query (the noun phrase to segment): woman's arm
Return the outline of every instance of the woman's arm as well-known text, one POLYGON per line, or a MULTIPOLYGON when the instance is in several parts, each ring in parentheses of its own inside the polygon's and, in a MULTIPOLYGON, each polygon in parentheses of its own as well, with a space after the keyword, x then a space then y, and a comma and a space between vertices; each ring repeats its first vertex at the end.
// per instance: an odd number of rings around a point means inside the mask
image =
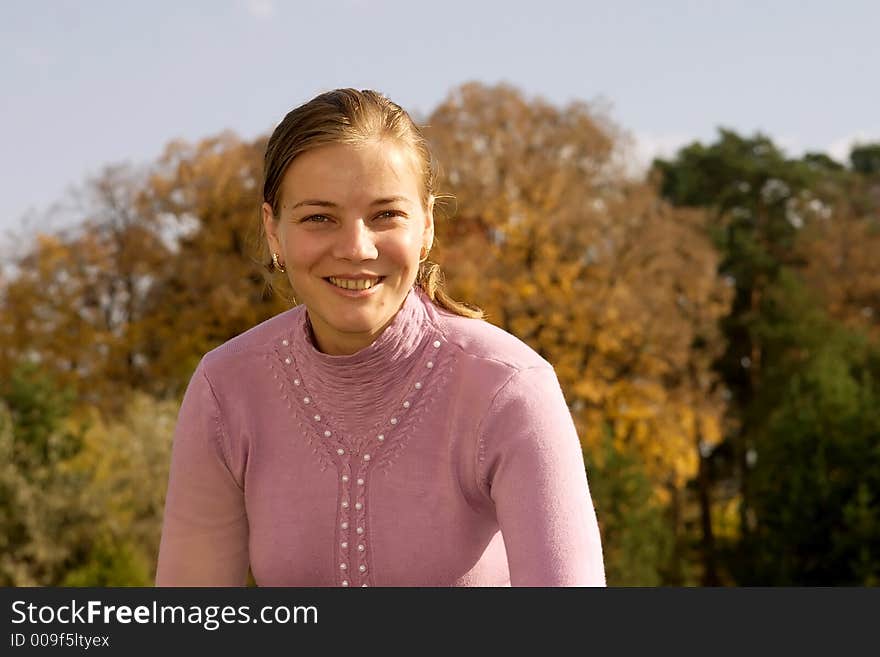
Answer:
POLYGON ((180 409, 175 430, 156 578, 156 586, 245 586, 248 567, 248 526, 242 490, 229 468, 229 459, 225 448, 228 444, 217 399, 205 374, 203 360, 190 381, 180 409))
POLYGON ((517 371, 497 392, 480 430, 480 468, 482 489, 493 501, 507 552, 512 586, 605 586, 605 577, 599 528, 589 490, 580 443, 555 372, 549 367, 535 367, 517 371))

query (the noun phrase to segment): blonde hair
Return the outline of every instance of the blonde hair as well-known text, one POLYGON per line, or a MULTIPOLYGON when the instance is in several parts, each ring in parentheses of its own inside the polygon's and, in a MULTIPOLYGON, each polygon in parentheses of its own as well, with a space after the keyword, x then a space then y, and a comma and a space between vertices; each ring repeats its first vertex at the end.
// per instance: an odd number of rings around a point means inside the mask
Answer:
MULTIPOLYGON (((406 111, 377 91, 346 88, 323 93, 289 112, 273 132, 268 141, 264 159, 263 200, 271 206, 276 217, 280 215, 282 179, 289 165, 297 156, 319 147, 332 144, 361 144, 371 141, 389 139, 407 149, 411 155, 422 180, 421 201, 426 211, 437 184, 438 168, 426 139, 406 111)), ((444 289, 445 280, 438 264, 426 260, 420 264, 415 282, 437 306, 460 316, 483 319, 484 312, 475 306, 452 299, 444 289)), ((266 243, 265 229, 260 221, 260 241, 263 251, 261 261, 268 272, 275 272, 266 243)))

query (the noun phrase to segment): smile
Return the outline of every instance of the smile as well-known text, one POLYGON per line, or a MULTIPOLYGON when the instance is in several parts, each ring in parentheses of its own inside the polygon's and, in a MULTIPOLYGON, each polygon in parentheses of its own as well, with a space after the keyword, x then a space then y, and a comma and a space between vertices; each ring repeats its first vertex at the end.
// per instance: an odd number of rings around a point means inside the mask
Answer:
POLYGON ((326 280, 336 287, 349 290, 366 290, 375 286, 385 278, 383 277, 379 277, 371 279, 344 279, 329 277, 325 279, 326 280))

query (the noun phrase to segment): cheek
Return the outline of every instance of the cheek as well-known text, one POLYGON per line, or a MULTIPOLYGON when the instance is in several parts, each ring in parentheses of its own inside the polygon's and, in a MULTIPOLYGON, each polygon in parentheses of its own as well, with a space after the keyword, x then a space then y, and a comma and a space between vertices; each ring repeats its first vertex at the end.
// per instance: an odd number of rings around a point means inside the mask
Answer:
POLYGON ((286 246, 286 251, 288 259, 292 266, 297 267, 308 267, 319 259, 322 252, 320 245, 313 240, 303 239, 302 238, 290 240, 286 246))
POLYGON ((400 268, 417 268, 419 255, 420 243, 417 239, 408 236, 389 242, 384 249, 380 247, 380 254, 384 251, 387 258, 394 261, 400 268))

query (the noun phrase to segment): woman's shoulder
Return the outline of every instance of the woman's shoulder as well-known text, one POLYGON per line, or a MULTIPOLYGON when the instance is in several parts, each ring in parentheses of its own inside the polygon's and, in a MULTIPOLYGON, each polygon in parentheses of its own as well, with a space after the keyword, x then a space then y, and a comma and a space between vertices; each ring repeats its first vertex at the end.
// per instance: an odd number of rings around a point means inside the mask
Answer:
POLYGON ((546 367, 553 369, 551 364, 528 344, 508 331, 485 320, 464 317, 434 306, 431 317, 450 345, 459 348, 462 357, 478 363, 494 363, 501 367, 518 371, 538 367, 546 367))
POLYGON ((204 365, 212 370, 234 368, 239 367, 242 359, 251 360, 256 351, 268 353, 277 349, 285 340, 289 341, 304 309, 302 306, 297 306, 270 318, 256 325, 207 352, 203 358, 204 365))

